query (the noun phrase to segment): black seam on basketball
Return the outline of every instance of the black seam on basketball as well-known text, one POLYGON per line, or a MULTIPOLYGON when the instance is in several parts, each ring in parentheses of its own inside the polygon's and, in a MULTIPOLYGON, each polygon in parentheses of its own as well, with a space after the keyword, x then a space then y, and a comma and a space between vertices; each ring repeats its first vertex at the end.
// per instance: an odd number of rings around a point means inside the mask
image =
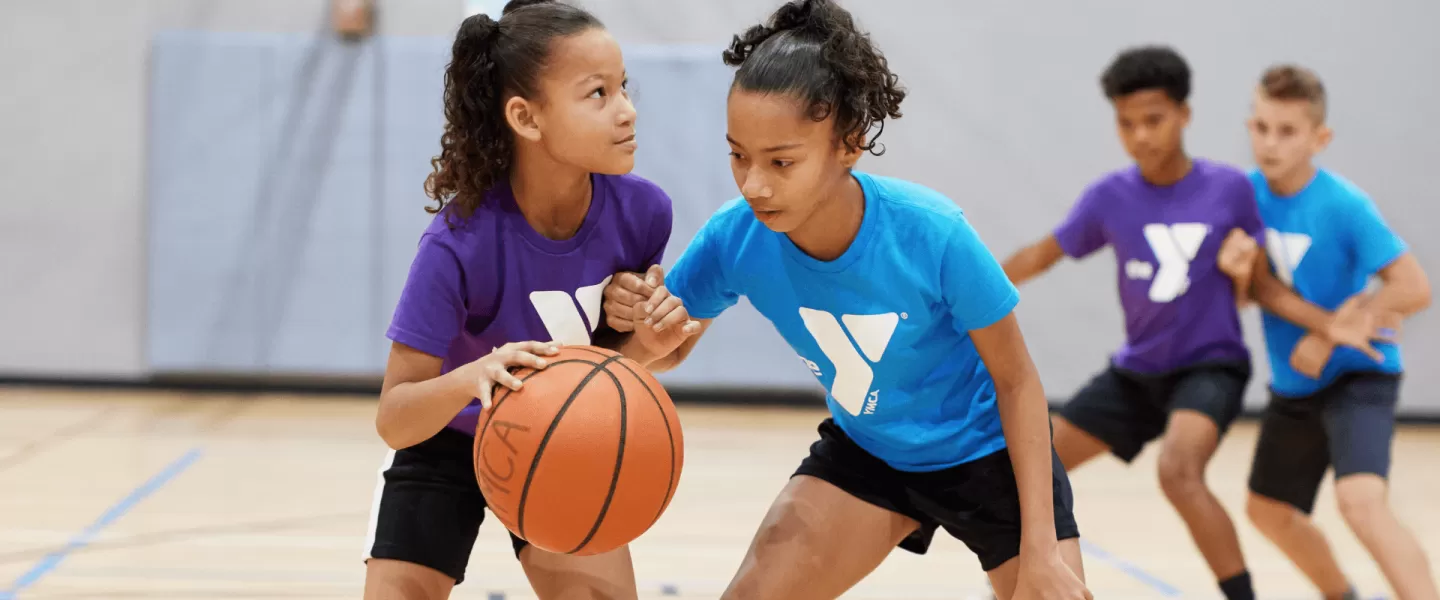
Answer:
MULTIPOLYGON (((499 396, 492 398, 492 408, 486 415, 485 422, 477 426, 477 438, 483 438, 483 433, 503 403, 514 391, 506 386, 499 396)), ((595 366, 598 364, 582 359, 566 359, 546 366, 551 367, 562 364, 573 363, 583 363, 595 366)), ((520 379, 522 383, 535 376, 541 372, 541 370, 535 370, 520 379)), ((479 439, 477 439, 477 449, 479 446, 479 439)))
POLYGON ((660 413, 661 419, 665 426, 670 448, 670 460, 671 460, 669 481, 667 485, 667 491, 664 500, 660 505, 652 525, 658 520, 667 506, 675 490, 676 468, 677 464, 674 437, 666 414, 656 394, 641 376, 624 363, 618 363, 634 376, 646 390, 655 404, 657 409, 660 413))
MULTIPOLYGON (((579 544, 567 553, 574 554, 584 548, 594 537, 603 523, 616 491, 625 453, 628 417, 625 393, 624 388, 619 379, 607 369, 601 369, 615 384, 620 406, 620 420, 619 441, 616 462, 607 494, 591 530, 579 544)), ((621 357, 617 356, 605 362, 607 364, 616 361, 621 357)))
MULTIPOLYGON (((584 388, 594 378, 597 373, 604 371, 605 364, 620 357, 616 356, 609 359, 603 363, 589 363, 595 366, 578 384, 554 417, 538 445, 524 483, 522 489, 516 517, 517 536, 524 539, 525 522, 524 517, 528 494, 545 449, 549 441, 564 415, 584 388)), ((577 360, 574 362, 589 362, 577 360)))
MULTIPOLYGON (((483 439, 489 425, 505 401, 515 390, 506 387, 499 396, 494 397, 491 410, 485 414, 485 422, 477 424, 476 439, 472 451, 472 469, 475 473, 478 483, 480 462, 480 450, 483 446, 483 439)), ((546 366, 549 367, 570 363, 580 363, 589 364, 593 367, 598 365, 588 360, 578 359, 566 359, 546 366)), ((520 379, 522 383, 542 372, 542 370, 535 370, 520 379)))

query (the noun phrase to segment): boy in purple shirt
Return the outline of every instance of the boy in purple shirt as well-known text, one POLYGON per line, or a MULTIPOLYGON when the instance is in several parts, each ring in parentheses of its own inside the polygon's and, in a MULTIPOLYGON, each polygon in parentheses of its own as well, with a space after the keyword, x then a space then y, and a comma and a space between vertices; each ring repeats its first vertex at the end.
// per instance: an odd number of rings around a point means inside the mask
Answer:
POLYGON ((1238 169, 1186 155, 1181 139, 1189 118, 1190 71, 1184 59, 1170 48, 1152 46, 1124 50, 1102 76, 1102 87, 1115 109, 1118 134, 1136 165, 1108 174, 1089 186, 1055 232, 1005 260, 1005 270, 1017 285, 1042 273, 1066 256, 1079 260, 1108 245, 1115 251, 1119 294, 1126 323, 1126 344, 1113 355, 1111 363, 1054 416, 1054 447, 1069 470, 1108 450, 1123 461, 1130 462, 1148 442, 1160 437, 1159 478, 1164 493, 1185 522, 1228 599, 1253 599, 1254 595, 1232 520, 1205 484, 1203 472, 1226 429, 1239 414, 1250 375, 1250 357, 1242 337, 1234 282, 1216 265, 1223 240, 1237 228, 1256 238, 1263 228, 1248 178, 1238 169))
MULTIPOLYGON (((391 448, 370 522, 365 598, 445 598, 462 579, 486 506, 473 470, 472 447, 477 417, 497 385, 519 390, 521 383, 506 369, 519 366, 541 368, 557 344, 599 344, 602 291, 614 272, 642 270, 659 263, 671 230, 671 200, 654 184, 633 175, 635 111, 625 90, 625 69, 619 46, 593 15, 572 6, 544 0, 511 0, 498 23, 482 13, 461 24, 445 76, 445 129, 426 191, 436 202, 434 222, 424 231, 387 335, 393 341, 378 408, 376 430, 391 448)), ((511 535, 515 552, 539 597, 637 597, 628 548, 588 558, 546 553, 511 535)), ((644 348, 686 335, 681 327, 660 334, 644 329, 623 338, 610 329, 612 346, 643 364, 651 362, 644 348)))

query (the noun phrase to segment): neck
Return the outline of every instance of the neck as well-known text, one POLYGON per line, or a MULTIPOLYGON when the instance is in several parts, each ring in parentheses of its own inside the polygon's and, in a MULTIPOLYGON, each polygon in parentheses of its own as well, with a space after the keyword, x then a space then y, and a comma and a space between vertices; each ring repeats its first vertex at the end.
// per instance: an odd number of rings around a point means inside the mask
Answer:
POLYGON ((537 232, 550 239, 563 240, 573 236, 583 223, 589 209, 592 197, 590 173, 570 165, 561 164, 539 149, 521 145, 517 149, 510 176, 510 182, 516 203, 528 224, 537 232))
POLYGON ((848 249, 857 236, 864 217, 865 207, 864 193, 858 181, 847 172, 843 181, 836 186, 819 205, 805 222, 787 235, 796 246, 808 255, 818 260, 828 261, 837 259, 848 249))
POLYGON ((1292 172, 1277 179, 1266 181, 1272 193, 1283 197, 1294 196, 1303 190, 1315 176, 1317 169, 1313 164, 1307 162, 1301 167, 1296 169, 1292 172))
POLYGON ((1160 186, 1168 186, 1177 183, 1188 174, 1193 164, 1189 156, 1182 151, 1158 165, 1150 171, 1142 171, 1141 176, 1150 184, 1160 186))

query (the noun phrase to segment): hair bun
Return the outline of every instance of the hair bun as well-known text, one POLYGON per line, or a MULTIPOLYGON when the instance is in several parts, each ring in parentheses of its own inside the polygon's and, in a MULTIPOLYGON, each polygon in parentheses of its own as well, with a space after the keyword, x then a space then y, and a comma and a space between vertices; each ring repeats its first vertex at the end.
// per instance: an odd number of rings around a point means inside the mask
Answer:
POLYGON ((835 8, 830 0, 792 0, 778 9, 772 18, 771 29, 777 32, 789 30, 808 31, 824 34, 829 33, 830 23, 826 13, 835 8))

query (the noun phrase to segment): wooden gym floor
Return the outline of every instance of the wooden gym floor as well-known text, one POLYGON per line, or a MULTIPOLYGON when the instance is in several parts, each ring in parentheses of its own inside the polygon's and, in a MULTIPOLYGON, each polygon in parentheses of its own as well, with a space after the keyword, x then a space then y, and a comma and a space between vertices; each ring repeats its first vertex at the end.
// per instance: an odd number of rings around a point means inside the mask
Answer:
MULTIPOLYGON (((195 395, 158 392, 108 392, 0 387, 0 599, 228 598, 232 599, 359 598, 363 580, 361 557, 377 471, 385 449, 373 430, 373 401, 366 398, 195 395)), ((762 515, 809 446, 823 412, 681 406, 688 456, 679 491, 663 519, 632 547, 643 598, 717 598, 737 566, 762 515)), ((1219 598, 1181 523, 1155 487, 1153 448, 1128 469, 1106 457, 1073 474, 1091 588, 1098 598, 1219 598)), ((973 557, 957 542, 943 535, 923 558, 899 550, 846 598, 972 598, 984 592, 983 578, 973 557)), ((1208 474, 1238 524, 1261 598, 1296 600, 1317 597, 1299 575, 1242 519, 1244 485, 1255 437, 1254 423, 1241 423, 1225 441, 1208 474)), ((1430 459, 1440 455, 1440 428, 1403 428, 1396 443, 1394 505, 1423 541, 1440 573, 1440 514, 1424 507, 1440 494, 1430 459)), ((453 598, 533 598, 498 521, 483 526, 468 578, 453 598)), ((1367 599, 1389 595, 1382 577, 1339 519, 1328 483, 1316 514, 1367 599)))

